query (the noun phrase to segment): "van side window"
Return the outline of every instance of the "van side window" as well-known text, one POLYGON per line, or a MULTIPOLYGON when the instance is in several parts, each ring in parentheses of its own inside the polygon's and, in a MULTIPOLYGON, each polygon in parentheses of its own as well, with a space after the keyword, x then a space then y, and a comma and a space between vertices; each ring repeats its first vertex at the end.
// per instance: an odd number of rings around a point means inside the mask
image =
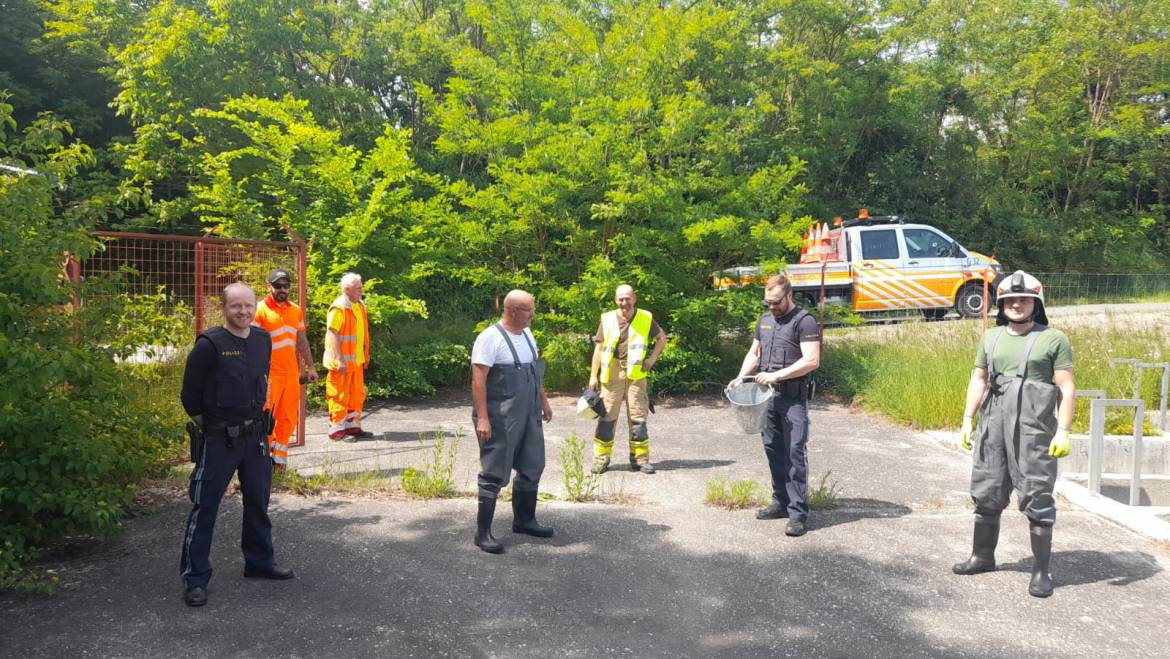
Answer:
POLYGON ((862 258, 866 260, 877 259, 899 259, 899 253, 896 234, 894 229, 884 229, 882 230, 868 230, 860 233, 862 252, 862 258))
POLYGON ((946 240, 939 234, 931 230, 906 228, 902 230, 906 245, 908 258, 934 258, 947 256, 950 249, 950 242, 946 240))

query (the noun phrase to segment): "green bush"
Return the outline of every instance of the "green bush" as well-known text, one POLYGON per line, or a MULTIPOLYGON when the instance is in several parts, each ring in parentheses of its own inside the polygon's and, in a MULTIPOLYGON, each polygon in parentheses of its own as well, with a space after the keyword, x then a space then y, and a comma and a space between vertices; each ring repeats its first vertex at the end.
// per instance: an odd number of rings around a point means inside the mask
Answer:
POLYGON ((6 133, 11 109, 0 96, 0 157, 15 156, 33 173, 23 175, 0 174, 0 324, 0 369, 6 380, 0 398, 0 587, 34 588, 52 586, 20 571, 22 565, 40 549, 68 535, 109 533, 118 527, 123 510, 133 499, 136 481, 180 440, 177 401, 157 396, 158 381, 167 366, 142 367, 120 362, 142 344, 167 345, 173 318, 151 306, 152 297, 103 296, 102 282, 90 281, 74 286, 60 276, 62 254, 83 258, 98 247, 87 234, 88 223, 75 208, 59 203, 63 184, 81 167, 91 162, 88 150, 81 144, 67 144, 70 127, 47 116, 37 121, 21 138, 6 133), (119 329, 134 325, 136 333, 134 341, 119 340, 119 329), (163 319, 155 336, 150 330, 153 321, 163 319), (86 301, 76 311, 69 306, 74 299, 86 301))
POLYGON ((539 334, 542 357, 547 363, 544 385, 548 391, 578 391, 587 384, 589 375, 594 344, 591 336, 584 336, 576 334, 539 334))

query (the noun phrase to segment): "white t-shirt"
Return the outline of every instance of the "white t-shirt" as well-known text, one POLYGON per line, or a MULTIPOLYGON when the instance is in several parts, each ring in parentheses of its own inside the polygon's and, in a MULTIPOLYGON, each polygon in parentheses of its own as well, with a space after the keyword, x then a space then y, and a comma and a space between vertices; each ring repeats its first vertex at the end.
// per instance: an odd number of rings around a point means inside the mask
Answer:
MULTIPOLYGON (((471 355, 471 363, 491 367, 498 363, 510 364, 514 362, 512 354, 499 330, 494 323, 479 334, 474 344, 471 355)), ((530 363, 539 356, 539 349, 535 356, 529 348, 529 340, 534 348, 536 343, 529 328, 525 328, 522 334, 514 334, 507 332, 518 357, 522 364, 530 363)))

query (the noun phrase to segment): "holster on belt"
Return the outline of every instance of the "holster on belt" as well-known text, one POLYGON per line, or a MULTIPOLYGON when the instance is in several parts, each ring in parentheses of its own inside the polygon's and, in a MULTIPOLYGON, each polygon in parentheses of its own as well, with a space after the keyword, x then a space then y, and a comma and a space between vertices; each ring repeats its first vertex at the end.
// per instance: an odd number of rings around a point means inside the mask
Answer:
POLYGON ((263 430, 266 426, 266 419, 263 416, 233 424, 227 424, 213 421, 207 423, 207 434, 224 437, 226 446, 232 448, 237 440, 248 439, 257 436, 267 437, 269 433, 263 430))
POLYGON ((261 418, 260 423, 263 436, 267 437, 271 434, 275 427, 276 419, 271 409, 264 409, 261 418))
POLYGON ((811 399, 815 390, 815 384, 811 377, 806 376, 788 380, 783 380, 774 386, 775 391, 785 398, 796 400, 806 401, 811 399))
POLYGON ((198 458, 202 453, 203 444, 205 440, 203 432, 193 421, 189 421, 186 425, 186 430, 190 440, 190 460, 193 464, 198 462, 198 458))

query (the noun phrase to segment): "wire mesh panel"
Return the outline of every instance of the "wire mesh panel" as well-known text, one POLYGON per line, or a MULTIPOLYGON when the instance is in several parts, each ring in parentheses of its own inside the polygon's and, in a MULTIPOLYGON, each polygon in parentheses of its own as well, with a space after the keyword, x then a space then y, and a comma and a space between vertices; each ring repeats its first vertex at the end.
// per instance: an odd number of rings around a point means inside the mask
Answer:
MULTIPOLYGON (((306 295, 301 284, 305 279, 305 245, 301 242, 281 242, 109 232, 97 232, 104 248, 85 260, 67 269, 71 276, 93 284, 85 287, 86 297, 119 296, 133 316, 125 331, 135 333, 131 339, 135 349, 126 361, 143 366, 138 372, 155 379, 159 395, 178 398, 186 355, 199 332, 222 324, 221 297, 223 287, 240 281, 253 286, 259 300, 267 294, 266 283, 268 272, 279 267, 296 273, 294 288, 290 293, 304 307, 306 295)), ((296 439, 290 445, 304 445, 305 402, 303 393, 296 439)), ((84 296, 78 303, 86 304, 84 296)))
POLYGON ((1046 303, 1051 306, 1091 304, 1146 302, 1170 302, 1170 273, 1033 273, 1044 284, 1046 303))

